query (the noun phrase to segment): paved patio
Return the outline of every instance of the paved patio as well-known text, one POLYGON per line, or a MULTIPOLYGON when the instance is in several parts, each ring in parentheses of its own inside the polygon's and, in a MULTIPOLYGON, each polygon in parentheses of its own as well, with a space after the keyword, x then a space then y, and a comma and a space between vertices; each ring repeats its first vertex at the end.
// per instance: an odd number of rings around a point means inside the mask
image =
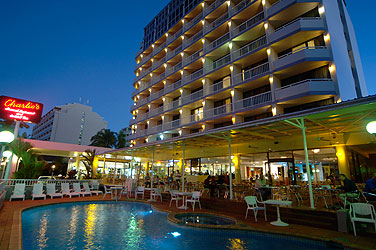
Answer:
MULTIPOLYGON (((195 209, 195 212, 205 212, 224 215, 232 217, 236 219, 238 223, 233 227, 242 230, 252 230, 273 233, 298 236, 321 240, 330 241, 334 243, 339 243, 352 248, 359 249, 376 249, 375 233, 370 235, 366 234, 355 238, 352 234, 341 233, 331 230, 320 229, 301 225, 292 224, 288 227, 275 227, 264 221, 262 211, 259 215, 259 219, 256 224, 252 212, 246 221, 244 218, 245 210, 236 212, 226 209, 220 211, 211 209, 205 209, 206 205, 204 200, 202 210, 195 209)), ((5 202, 3 209, 0 212, 0 250, 17 250, 22 249, 22 240, 21 217, 22 210, 28 208, 41 205, 51 204, 65 202, 94 201, 102 200, 102 195, 98 196, 73 198, 38 200, 32 201, 32 200, 5 202)), ((168 198, 163 202, 150 202, 155 209, 174 213, 191 212, 191 209, 185 211, 176 209, 174 205, 170 208, 168 198)), ((268 210, 268 221, 273 220, 274 212, 268 210)), ((111 200, 108 195, 105 200, 111 200)), ((129 200, 134 201, 134 199, 129 200)), ((282 216, 283 219, 283 211, 282 216)))

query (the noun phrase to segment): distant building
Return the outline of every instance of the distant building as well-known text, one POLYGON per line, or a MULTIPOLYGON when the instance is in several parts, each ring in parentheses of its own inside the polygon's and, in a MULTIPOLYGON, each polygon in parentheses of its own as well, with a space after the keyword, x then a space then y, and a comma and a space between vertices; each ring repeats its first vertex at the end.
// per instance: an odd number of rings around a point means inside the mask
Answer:
POLYGON ((42 117, 41 122, 34 126, 32 134, 33 139, 48 141, 59 142, 83 145, 89 145, 91 137, 101 130, 107 128, 107 122, 97 113, 92 111, 92 107, 77 103, 73 103, 55 107, 42 117))
POLYGON ((125 147, 129 147, 131 145, 131 141, 132 129, 129 127, 127 127, 122 129, 119 131, 124 131, 125 137, 125 142, 126 140, 125 147))

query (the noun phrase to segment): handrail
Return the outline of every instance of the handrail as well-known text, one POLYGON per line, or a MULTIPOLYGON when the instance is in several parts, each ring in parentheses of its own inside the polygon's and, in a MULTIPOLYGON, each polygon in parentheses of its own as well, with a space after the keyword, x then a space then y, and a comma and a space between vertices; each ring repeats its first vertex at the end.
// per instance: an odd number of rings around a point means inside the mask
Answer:
POLYGON ((274 30, 274 33, 277 32, 282 29, 288 27, 286 26, 290 26, 290 25, 299 21, 306 20, 322 20, 322 18, 320 17, 301 17, 296 19, 295 19, 274 30))
POLYGON ((205 25, 205 33, 206 33, 212 30, 217 27, 221 24, 228 19, 229 15, 227 11, 226 13, 225 13, 221 16, 216 19, 212 22, 208 24, 205 25))
POLYGON ((201 55, 200 55, 203 50, 202 49, 194 53, 188 57, 184 59, 183 60, 183 65, 186 65, 190 63, 194 60, 198 58, 200 58, 201 55))
POLYGON ((294 51, 292 51, 277 58, 277 60, 288 56, 299 52, 305 50, 314 50, 323 49, 327 49, 327 47, 325 46, 309 46, 305 47, 302 47, 294 51))
POLYGON ((267 63, 262 64, 248 70, 233 76, 233 84, 236 84, 252 78, 261 74, 269 71, 269 62, 265 62, 267 63), (240 78, 240 80, 238 83, 237 78, 240 78))
POLYGON ((212 11, 225 2, 225 0, 217 0, 205 9, 205 15, 206 15, 212 11))
POLYGON ((186 104, 185 103, 199 99, 203 97, 203 89, 202 89, 198 91, 182 97, 182 104, 186 104))
POLYGON ((235 102, 234 104, 235 110, 238 110, 247 107, 253 106, 264 103, 269 102, 270 102, 272 98, 271 93, 270 91, 263 93, 246 98, 235 102))
POLYGON ((249 19, 238 26, 234 28, 232 32, 234 36, 237 35, 245 30, 246 30, 262 20, 263 20, 264 16, 264 12, 261 12, 257 14, 250 19, 249 19))
POLYGON ((252 0, 254 1, 248 0, 244 0, 242 1, 233 7, 231 9, 232 15, 233 15, 237 13, 242 9, 252 4, 258 0, 252 0))
POLYGON ((187 30, 193 26, 197 21, 202 19, 203 18, 203 14, 201 11, 200 14, 199 14, 191 20, 188 22, 186 24, 184 28, 186 30, 187 30))
POLYGON ((328 82, 332 82, 332 79, 328 78, 319 78, 315 79, 308 79, 293 83, 279 88, 274 89, 277 91, 277 90, 281 90, 289 88, 295 86, 305 83, 318 82, 322 82, 326 81, 328 82))
POLYGON ((77 183, 90 182, 93 180, 86 180, 66 179, 57 179, 59 180, 45 179, 41 180, 35 179, 4 179, 0 180, 6 185, 4 186, 15 186, 15 184, 25 184, 25 186, 33 186, 33 184, 40 183, 48 184, 53 183, 59 184, 64 183, 77 183))
POLYGON ((205 114, 205 119, 220 115, 227 114, 225 113, 230 113, 232 111, 233 107, 232 103, 228 104, 227 104, 214 108, 210 109, 204 112, 205 114))
POLYGON ((205 46, 205 50, 211 50, 223 44, 229 40, 230 38, 230 34, 228 31, 227 33, 216 39, 207 45, 205 46))
POLYGON ((256 50, 262 46, 267 44, 267 40, 265 35, 249 43, 237 50, 232 53, 233 55, 233 59, 237 59, 237 58, 249 53, 250 53, 256 50))

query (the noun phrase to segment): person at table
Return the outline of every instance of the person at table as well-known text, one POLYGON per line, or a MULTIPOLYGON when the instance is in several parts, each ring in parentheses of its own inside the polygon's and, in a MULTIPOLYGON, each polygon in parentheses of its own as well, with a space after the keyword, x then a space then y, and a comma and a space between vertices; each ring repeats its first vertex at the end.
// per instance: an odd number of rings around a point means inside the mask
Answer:
POLYGON ((167 181, 169 184, 173 183, 174 179, 173 177, 174 177, 172 173, 168 178, 167 181))
POLYGON ((257 174, 256 177, 255 187, 261 195, 263 200, 267 200, 268 196, 271 194, 270 189, 266 187, 266 183, 263 175, 261 174, 259 179, 257 174))
POLYGON ((358 190, 355 183, 351 180, 346 177, 346 175, 340 173, 339 178, 341 182, 341 186, 339 189, 343 190, 343 192, 344 193, 340 194, 340 198, 343 202, 347 198, 354 198, 358 197, 358 190))
POLYGON ((156 187, 160 184, 160 180, 157 174, 154 178, 153 183, 154 181, 153 186, 156 187))
POLYGON ((147 173, 144 179, 145 181, 145 186, 146 188, 150 188, 151 183, 150 180, 151 180, 149 174, 150 173, 147 173))
POLYGON ((210 195, 211 199, 213 197, 215 197, 215 192, 217 184, 216 178, 214 176, 210 178, 209 183, 210 195))
POLYGON ((228 185, 230 184, 230 179, 227 171, 224 176, 224 182, 227 186, 228 185))
POLYGON ((374 174, 373 172, 372 178, 368 179, 365 184, 365 188, 364 191, 367 198, 367 200, 376 201, 376 171, 374 174))
POLYGON ((178 171, 180 170, 176 170, 175 174, 175 178, 177 182, 180 182, 181 176, 180 172, 178 171))

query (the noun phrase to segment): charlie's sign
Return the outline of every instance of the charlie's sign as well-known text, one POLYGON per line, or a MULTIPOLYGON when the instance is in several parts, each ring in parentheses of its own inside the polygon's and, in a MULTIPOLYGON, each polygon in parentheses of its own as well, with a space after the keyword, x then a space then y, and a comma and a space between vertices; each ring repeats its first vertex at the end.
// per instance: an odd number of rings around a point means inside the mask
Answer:
POLYGON ((7 120, 15 120, 29 122, 33 123, 37 123, 40 121, 43 109, 43 104, 25 100, 10 97, 6 96, 0 96, 0 118, 7 120))

